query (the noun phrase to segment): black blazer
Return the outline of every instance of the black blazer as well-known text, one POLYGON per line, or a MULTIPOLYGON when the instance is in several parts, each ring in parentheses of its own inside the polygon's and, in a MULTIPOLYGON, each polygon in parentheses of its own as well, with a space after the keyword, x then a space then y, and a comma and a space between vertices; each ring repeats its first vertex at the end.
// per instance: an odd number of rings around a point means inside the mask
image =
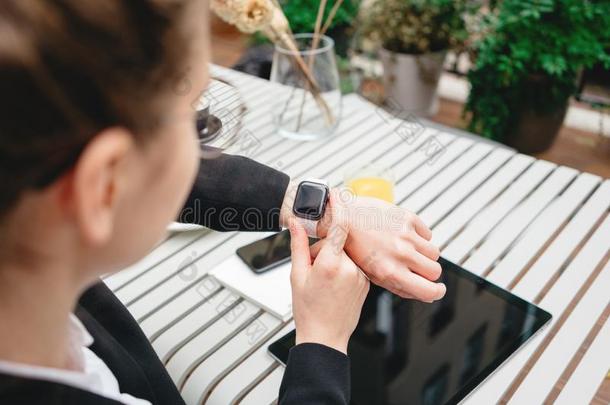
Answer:
MULTIPOLYGON (((197 180, 180 219, 184 222, 195 222, 219 231, 238 230, 248 231, 259 230, 279 230, 279 211, 289 180, 285 174, 246 158, 221 154, 218 158, 203 160, 197 180)), ((118 379, 121 391, 157 404, 179 405, 185 403, 146 337, 128 311, 110 290, 101 282, 88 289, 79 300, 75 313, 95 340, 91 348, 106 364, 118 379)), ((279 404, 348 404, 350 395, 349 361, 346 355, 322 345, 312 344, 301 344, 291 350, 279 394, 279 404)), ((98 404, 119 405, 114 401, 67 385, 0 374, 0 404, 98 404)))

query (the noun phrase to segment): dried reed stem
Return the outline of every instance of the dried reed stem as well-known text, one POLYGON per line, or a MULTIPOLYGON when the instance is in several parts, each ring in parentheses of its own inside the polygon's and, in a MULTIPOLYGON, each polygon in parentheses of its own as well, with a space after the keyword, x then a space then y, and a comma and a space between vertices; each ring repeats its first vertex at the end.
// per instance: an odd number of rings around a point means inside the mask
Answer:
POLYGON ((337 0, 333 6, 327 17, 323 27, 321 30, 320 35, 324 35, 330 27, 335 16, 339 8, 342 4, 344 0, 337 0))
MULTIPOLYGON (((326 6, 327 0, 321 0, 319 4, 313 37, 310 52, 308 59, 308 67, 310 71, 313 69, 313 65, 315 58, 315 51, 319 45, 320 37, 320 31, 323 17, 326 6)), ((303 92, 299 113, 297 121, 296 131, 298 132, 301 128, 302 116, 304 108, 307 93, 303 92)))

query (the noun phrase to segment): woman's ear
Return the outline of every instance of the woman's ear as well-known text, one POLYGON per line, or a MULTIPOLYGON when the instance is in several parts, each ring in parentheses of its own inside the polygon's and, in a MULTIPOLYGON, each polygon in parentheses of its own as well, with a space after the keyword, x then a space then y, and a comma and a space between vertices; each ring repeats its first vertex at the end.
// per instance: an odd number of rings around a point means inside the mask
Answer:
POLYGON ((128 183, 126 178, 128 174, 127 161, 135 146, 133 135, 125 128, 113 127, 105 130, 96 135, 88 144, 83 151, 70 175, 71 179, 68 194, 73 213, 79 232, 86 243, 95 246, 103 245, 111 238, 117 217, 116 205, 122 189, 121 185, 128 183))

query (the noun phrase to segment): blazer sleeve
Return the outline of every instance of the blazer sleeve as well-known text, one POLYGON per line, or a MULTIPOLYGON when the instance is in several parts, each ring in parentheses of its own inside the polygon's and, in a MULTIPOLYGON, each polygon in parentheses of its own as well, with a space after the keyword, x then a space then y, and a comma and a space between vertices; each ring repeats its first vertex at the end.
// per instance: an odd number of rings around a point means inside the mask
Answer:
POLYGON ((280 210, 290 179, 288 175, 246 157, 226 154, 220 154, 216 157, 202 159, 195 183, 179 218, 179 222, 199 224, 218 231, 277 231, 281 229, 279 216, 280 210))
POLYGON ((305 405, 315 404, 334 405, 347 405, 350 400, 350 364, 348 356, 334 349, 323 345, 310 343, 304 343, 293 347, 290 351, 286 368, 280 388, 279 399, 279 405, 290 405, 294 404, 305 405))

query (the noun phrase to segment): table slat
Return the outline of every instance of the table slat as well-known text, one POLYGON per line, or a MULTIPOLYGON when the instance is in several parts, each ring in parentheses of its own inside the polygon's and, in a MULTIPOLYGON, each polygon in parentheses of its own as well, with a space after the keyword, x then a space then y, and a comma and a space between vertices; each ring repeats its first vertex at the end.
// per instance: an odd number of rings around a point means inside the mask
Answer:
POLYGON ((277 399, 280 386, 284 371, 284 366, 280 366, 274 370, 242 399, 239 403, 239 405, 263 405, 272 404, 277 399))
MULTIPOLYGON (((610 284, 610 262, 608 262, 602 271, 596 278, 593 283, 571 313, 569 317, 551 341, 510 400, 509 404, 521 404, 526 402, 535 403, 542 403, 557 381, 597 320, 610 302, 609 288, 610 284)), ((574 403, 584 403, 582 397, 574 403)), ((606 343, 610 345, 610 340, 606 343)))
POLYGON ((475 246, 491 231, 496 224, 500 221, 514 208, 533 191, 540 185, 556 166, 550 163, 542 161, 536 161, 529 170, 528 170, 520 177, 502 194, 494 201, 480 212, 466 227, 442 252, 444 257, 456 263, 461 263, 475 246))
MULTIPOLYGON (((191 277, 187 280, 188 286, 184 290, 179 292, 173 299, 159 306, 154 307, 148 303, 142 304, 142 309, 132 308, 132 313, 140 316, 140 324, 149 338, 152 339, 180 319, 200 303, 211 287, 210 282, 210 278, 205 276, 204 272, 192 272, 204 276, 196 278, 191 277), (148 314, 142 317, 141 314, 148 314)), ((243 233, 237 238, 228 240, 222 250, 215 255, 220 257, 224 254, 229 255, 239 247, 272 234, 273 233, 265 233, 254 232, 252 233, 243 233)), ((198 268, 206 265, 205 259, 203 263, 197 263, 198 268)), ((213 256, 211 260, 217 260, 213 256)))
POLYGON ((140 326, 149 340, 153 341, 158 338, 161 334, 193 311, 213 294, 216 294, 222 288, 215 278, 207 276, 195 284, 194 284, 174 299, 140 322, 140 326))
MULTIPOLYGON (((116 296, 124 303, 129 306, 149 291, 154 289, 167 280, 178 274, 182 274, 187 278, 187 272, 191 271, 190 267, 203 257, 209 252, 207 248, 211 245, 216 246, 220 245, 233 234, 219 233, 208 233, 205 238, 200 238, 188 246, 186 250, 180 250, 139 277, 136 282, 128 284, 115 291, 116 296)), ((200 270, 204 272, 208 272, 205 268, 200 270)), ((199 269, 191 269, 198 272, 199 269)))
POLYGON ((321 170, 316 167, 312 169, 313 176, 328 178, 330 184, 336 187, 343 183, 345 174, 358 168, 365 162, 379 163, 383 167, 391 168, 399 162, 417 151, 435 132, 431 131, 427 131, 415 140, 411 142, 407 142, 392 130, 388 133, 384 133, 381 128, 376 131, 374 136, 379 138, 375 145, 363 151, 357 156, 341 162, 332 170, 325 169, 321 170))
POLYGON ((457 138, 452 135, 445 132, 437 132, 422 144, 408 159, 404 159, 400 161, 394 166, 397 182, 395 189, 395 201, 397 205, 404 205, 406 199, 414 193, 424 187, 464 153, 471 153, 471 148, 475 145, 471 140, 462 138, 457 138), (430 143, 437 143, 442 146, 429 151, 430 143), (429 153, 435 153, 430 156, 429 153))
POLYGON ((254 382, 257 382, 262 375, 277 364, 276 360, 268 353, 268 345, 275 341, 294 329, 294 322, 291 321, 270 337, 266 342, 235 368, 214 388, 206 403, 212 405, 223 405, 232 403, 251 387, 254 382))
POLYGON ((443 145, 445 152, 439 158, 440 164, 433 167, 427 163, 430 158, 426 153, 429 143, 428 139, 413 153, 407 157, 399 161, 392 169, 396 177, 395 194, 395 201, 399 202, 423 184, 428 179, 434 176, 442 167, 443 163, 446 164, 460 152, 465 150, 472 145, 472 143, 444 132, 432 134, 431 138, 443 145))
POLYGON ((240 332, 195 368, 185 382, 181 392, 185 400, 193 404, 205 402, 213 387, 233 368, 254 351, 271 336, 283 325, 279 319, 267 313, 264 313, 257 318, 247 327, 240 332), (209 371, 214 369, 214 374, 209 371))
POLYGON ((606 180, 594 193, 566 226, 544 253, 533 265, 514 288, 512 292, 532 301, 536 297, 541 288, 564 263, 584 239, 597 222, 610 206, 610 180, 606 180))
POLYGON ((457 207, 454 209, 434 227, 433 237, 432 242, 442 248, 471 220, 485 207, 506 189, 517 178, 534 162, 533 158, 523 155, 516 155, 504 166, 477 189, 457 207))
POLYGON ((492 270, 486 278, 497 285, 508 286, 526 266, 541 250, 566 221, 572 216, 600 182, 600 177, 582 173, 561 196, 553 201, 551 205, 529 226, 525 234, 510 250, 506 255, 492 270))
MULTIPOLYGON (((320 139, 314 141, 302 142, 291 139, 287 139, 277 136, 275 136, 276 142, 262 148, 260 156, 256 156, 256 160, 265 164, 275 166, 278 161, 287 163, 293 161, 292 157, 287 154, 291 153, 299 159, 334 139, 349 135, 356 128, 364 123, 365 119, 361 115, 357 114, 359 104, 359 100, 354 98, 347 98, 344 101, 344 111, 346 115, 339 123, 332 136, 320 139), (281 140, 281 142, 276 141, 281 140)), ((275 130, 271 127, 266 129, 272 133, 275 134, 275 130)))
POLYGON ((166 363, 173 354, 183 346, 188 341, 215 322, 224 315, 231 305, 237 305, 240 301, 240 297, 234 293, 227 289, 222 288, 214 294, 210 294, 209 298, 206 300, 192 312, 181 319, 151 342, 153 347, 161 361, 166 363))
MULTIPOLYGON (((193 337, 175 352, 169 359, 166 365, 169 375, 179 388, 181 388, 192 370, 214 353, 228 341, 244 329, 263 313, 256 305, 244 300, 209 326, 193 337)), ((209 370, 216 373, 218 370, 209 370)))
POLYGON ((496 148, 466 174, 460 179, 453 184, 440 196, 429 204, 424 210, 419 213, 420 217, 428 226, 433 227, 448 213, 483 183, 499 169, 508 159, 514 155, 514 152, 507 149, 500 148, 496 148))
POLYGON ((530 224, 576 176, 577 171, 564 167, 558 167, 546 181, 542 184, 525 200, 509 212, 489 234, 484 241, 462 266, 475 274, 481 275, 502 255, 530 224))
POLYGON ((471 169, 493 149, 490 145, 480 143, 472 145, 469 149, 460 150, 457 146, 458 140, 455 140, 440 157, 437 161, 426 163, 423 169, 413 174, 415 178, 421 177, 429 179, 417 186, 417 192, 407 197, 402 193, 397 200, 402 205, 414 212, 420 212, 434 199, 441 193, 447 190, 450 186, 471 169), (434 174, 433 179, 425 175, 424 171, 430 173, 437 169, 443 169, 434 174), (404 202, 402 198, 407 198, 404 202))
POLYGON ((216 265, 223 261, 230 255, 234 253, 237 248, 251 242, 257 235, 250 233, 236 233, 229 238, 221 239, 221 242, 206 250, 202 247, 203 255, 194 261, 189 261, 188 256, 182 259, 189 264, 181 269, 171 277, 167 279, 127 306, 128 309, 133 316, 140 321, 158 311, 182 293, 197 283, 216 265))
POLYGON ((360 120, 346 132, 347 134, 340 137, 336 137, 330 140, 322 146, 313 144, 312 147, 300 147, 294 149, 282 157, 282 161, 288 158, 296 160, 296 164, 292 165, 284 170, 294 179, 307 174, 307 169, 324 162, 328 159, 332 159, 337 158, 339 154, 344 157, 352 156, 359 146, 366 145, 370 140, 363 136, 357 137, 373 130, 378 123, 374 121, 374 114, 360 116, 360 120))
POLYGON ((609 372, 610 346, 610 319, 608 319, 583 357, 575 370, 555 401, 555 405, 571 405, 579 403, 590 403, 600 385, 609 372))

